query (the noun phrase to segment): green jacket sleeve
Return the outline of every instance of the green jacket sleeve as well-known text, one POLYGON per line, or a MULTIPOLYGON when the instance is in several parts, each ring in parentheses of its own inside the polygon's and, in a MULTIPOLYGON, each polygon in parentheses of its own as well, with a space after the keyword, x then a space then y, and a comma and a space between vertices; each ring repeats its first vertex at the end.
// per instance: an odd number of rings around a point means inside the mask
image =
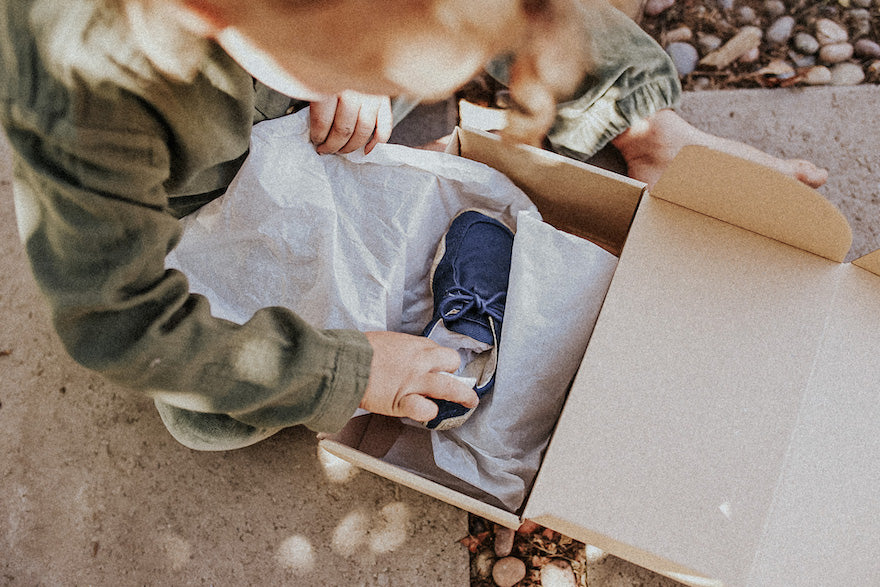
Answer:
POLYGON ((272 428, 303 424, 320 431, 336 431, 348 420, 361 400, 368 378, 372 350, 362 332, 317 330, 284 308, 265 308, 241 325, 212 317, 207 299, 190 293, 185 275, 165 268, 164 259, 182 234, 171 194, 189 195, 235 171, 223 165, 242 161, 253 116, 252 81, 219 55, 192 84, 142 78, 120 68, 118 84, 85 79, 74 70, 68 78, 41 64, 42 49, 32 37, 13 32, 2 45, 0 117, 15 153, 14 193, 20 232, 36 279, 50 305, 55 328, 74 360, 122 384, 180 408, 206 414, 222 414, 251 427, 272 428))

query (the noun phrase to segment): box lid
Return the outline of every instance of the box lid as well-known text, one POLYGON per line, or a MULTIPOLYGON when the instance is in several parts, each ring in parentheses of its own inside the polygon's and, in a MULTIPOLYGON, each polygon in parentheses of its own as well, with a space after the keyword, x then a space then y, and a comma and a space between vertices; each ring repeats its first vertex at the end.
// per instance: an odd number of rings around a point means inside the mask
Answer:
MULTIPOLYGON (((806 558, 794 542, 814 531, 828 541, 845 528, 880 532, 875 520, 854 526, 839 521, 865 515, 878 500, 867 488, 877 486, 877 471, 859 473, 846 457, 840 461, 855 494, 827 519, 807 525, 799 505, 804 499, 815 505, 844 495, 832 485, 837 473, 827 469, 820 484, 811 483, 809 459, 824 436, 804 423, 822 417, 821 409, 845 382, 855 399, 836 418, 834 426, 853 418, 874 462, 880 462, 877 436, 862 419, 876 411, 876 391, 865 392, 864 370, 850 360, 844 377, 841 373, 841 343, 855 337, 852 348, 877 349, 871 320, 859 324, 858 315, 880 315, 880 279, 858 267, 839 263, 849 248, 850 230, 838 212, 815 192, 760 166, 702 149, 688 149, 682 154, 639 208, 598 323, 523 515, 559 529, 687 583, 768 584, 785 569, 798 567, 803 577, 823 578, 814 551, 806 558)), ((825 447, 827 457, 853 448, 851 437, 825 447)), ((857 573, 880 572, 877 564, 857 566, 857 573)), ((846 551, 854 538, 835 542, 835 552, 846 551)), ((866 256, 861 263, 876 268, 876 257, 866 256)))
POLYGON ((798 181, 764 166, 742 159, 723 155, 704 147, 689 146, 683 148, 652 190, 654 196, 789 244, 835 261, 843 261, 851 246, 852 240, 851 229, 846 220, 836 207, 817 192, 798 181))

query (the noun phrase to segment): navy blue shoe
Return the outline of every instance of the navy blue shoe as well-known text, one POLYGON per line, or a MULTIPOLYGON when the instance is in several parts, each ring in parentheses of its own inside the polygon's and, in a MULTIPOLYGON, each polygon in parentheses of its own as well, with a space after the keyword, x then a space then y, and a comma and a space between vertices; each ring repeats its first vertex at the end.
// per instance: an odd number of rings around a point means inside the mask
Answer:
MULTIPOLYGON (((464 365, 458 376, 476 381, 473 387, 480 399, 492 390, 495 380, 498 342, 500 338, 507 292, 514 235, 512 231, 499 221, 476 210, 468 210, 459 214, 452 222, 439 247, 431 278, 434 306, 434 315, 422 334, 442 345, 458 349, 464 365)), ((425 425, 429 429, 444 430, 458 426, 468 419, 473 410, 447 400, 434 400, 439 406, 439 414, 425 425)))

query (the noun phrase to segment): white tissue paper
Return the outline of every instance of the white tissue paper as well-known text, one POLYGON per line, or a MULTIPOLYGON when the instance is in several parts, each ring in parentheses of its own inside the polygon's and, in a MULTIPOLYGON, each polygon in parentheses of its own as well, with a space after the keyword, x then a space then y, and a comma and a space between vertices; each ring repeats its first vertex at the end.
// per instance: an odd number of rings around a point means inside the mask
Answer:
POLYGON ((166 263, 186 273, 192 290, 209 297, 214 315, 243 324, 259 308, 275 305, 288 307, 316 327, 398 331, 420 335, 434 311, 428 274, 438 245, 453 218, 464 208, 482 209, 516 229, 510 279, 495 387, 461 428, 437 433, 407 426, 384 460, 514 511, 519 508, 538 469, 543 452, 589 338, 617 259, 592 243, 561 232, 542 222, 534 204, 504 175, 480 163, 456 156, 395 145, 378 145, 370 154, 318 155, 308 139, 308 113, 300 113, 254 126, 250 154, 225 195, 184 220, 184 236, 166 263))

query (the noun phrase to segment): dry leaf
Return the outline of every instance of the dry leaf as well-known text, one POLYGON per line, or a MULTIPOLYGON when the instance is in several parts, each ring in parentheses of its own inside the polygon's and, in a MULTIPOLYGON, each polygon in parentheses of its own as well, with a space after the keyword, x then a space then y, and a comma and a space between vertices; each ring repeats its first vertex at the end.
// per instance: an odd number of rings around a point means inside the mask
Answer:
POLYGON ((478 551, 490 534, 489 530, 475 535, 469 535, 459 541, 464 546, 472 553, 476 553, 478 551))

